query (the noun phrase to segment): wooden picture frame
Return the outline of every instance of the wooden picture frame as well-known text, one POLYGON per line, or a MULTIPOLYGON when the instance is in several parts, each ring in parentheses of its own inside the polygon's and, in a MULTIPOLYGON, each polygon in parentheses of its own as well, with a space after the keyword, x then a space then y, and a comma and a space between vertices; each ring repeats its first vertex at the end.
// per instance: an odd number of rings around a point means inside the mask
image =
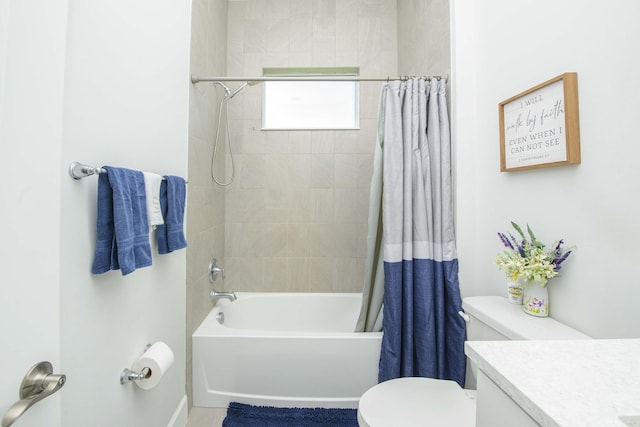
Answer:
POLYGON ((500 168, 501 172, 522 170, 580 163, 580 148, 577 73, 568 72, 547 81, 499 103, 500 145, 500 168))

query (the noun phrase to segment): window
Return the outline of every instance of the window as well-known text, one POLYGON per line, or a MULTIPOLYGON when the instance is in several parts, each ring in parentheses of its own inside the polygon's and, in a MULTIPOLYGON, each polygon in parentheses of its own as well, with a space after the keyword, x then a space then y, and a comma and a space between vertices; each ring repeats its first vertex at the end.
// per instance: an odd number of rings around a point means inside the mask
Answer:
MULTIPOLYGON (((359 87, 357 81, 264 81, 262 125, 263 129, 268 130, 334 129, 359 129, 359 123, 359 87)), ((294 76, 301 77, 328 76, 357 76, 359 68, 271 68, 262 70, 265 77, 275 76, 288 77, 294 76)))

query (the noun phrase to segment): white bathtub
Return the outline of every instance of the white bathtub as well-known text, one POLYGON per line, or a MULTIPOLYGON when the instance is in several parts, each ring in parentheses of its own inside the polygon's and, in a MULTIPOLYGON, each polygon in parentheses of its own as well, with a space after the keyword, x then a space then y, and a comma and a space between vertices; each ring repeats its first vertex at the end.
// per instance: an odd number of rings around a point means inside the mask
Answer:
POLYGON ((356 408, 360 396, 369 388, 376 384, 382 333, 352 333, 359 313, 361 294, 297 293, 237 293, 238 301, 221 300, 193 334, 193 400, 195 406, 212 407, 226 407, 230 401, 259 405, 279 406, 356 408), (223 313, 223 325, 217 320, 223 313))

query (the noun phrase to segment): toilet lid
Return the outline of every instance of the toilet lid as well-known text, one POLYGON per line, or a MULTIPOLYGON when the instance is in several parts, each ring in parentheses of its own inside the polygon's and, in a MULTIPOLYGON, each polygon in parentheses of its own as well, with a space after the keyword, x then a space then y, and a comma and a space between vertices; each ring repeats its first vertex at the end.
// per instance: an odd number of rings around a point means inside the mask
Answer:
POLYGON ((358 422, 361 427, 393 427, 434 426, 471 427, 475 425, 475 401, 454 381, 432 379, 428 378, 407 377, 386 381, 373 387, 363 394, 360 400, 358 410, 358 422))

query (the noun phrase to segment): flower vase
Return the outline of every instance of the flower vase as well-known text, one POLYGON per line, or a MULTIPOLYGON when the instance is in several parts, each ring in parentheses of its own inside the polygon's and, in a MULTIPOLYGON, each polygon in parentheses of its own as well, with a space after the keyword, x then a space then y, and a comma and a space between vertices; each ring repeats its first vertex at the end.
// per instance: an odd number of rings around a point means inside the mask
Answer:
POLYGON ((538 282, 530 281, 523 287, 523 308, 525 313, 539 317, 547 317, 549 314, 549 301, 548 290, 546 286, 541 286, 538 282))
POLYGON ((508 281, 507 284, 507 298, 509 303, 519 305, 523 305, 523 286, 520 282, 508 281))

